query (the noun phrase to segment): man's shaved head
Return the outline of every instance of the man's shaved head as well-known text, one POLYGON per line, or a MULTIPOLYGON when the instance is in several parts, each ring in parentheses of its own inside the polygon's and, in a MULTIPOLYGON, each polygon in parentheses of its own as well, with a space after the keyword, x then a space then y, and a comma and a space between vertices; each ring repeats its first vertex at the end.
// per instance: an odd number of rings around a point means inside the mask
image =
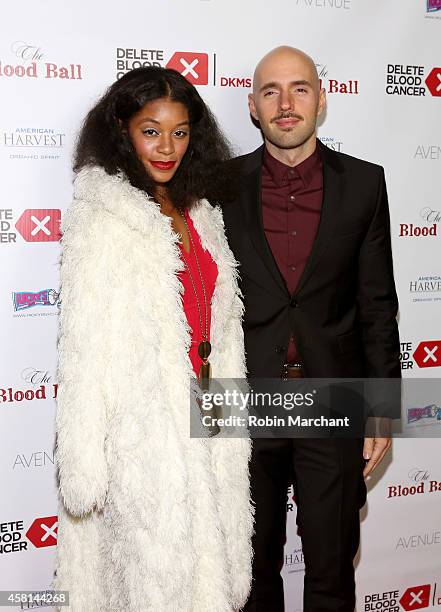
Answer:
POLYGON ((288 46, 279 46, 270 51, 260 60, 255 69, 253 79, 253 89, 254 95, 265 82, 265 77, 274 73, 274 67, 289 66, 295 65, 304 67, 310 76, 311 84, 319 90, 320 86, 319 78, 315 64, 311 57, 304 52, 296 48, 288 46))
POLYGON ((267 148, 272 155, 280 159, 298 160, 304 158, 315 150, 317 120, 325 106, 325 91, 320 88, 320 82, 314 62, 307 54, 300 50, 289 46, 280 46, 267 53, 258 63, 254 73, 253 93, 249 95, 249 107, 251 115, 258 121, 264 136, 267 148))

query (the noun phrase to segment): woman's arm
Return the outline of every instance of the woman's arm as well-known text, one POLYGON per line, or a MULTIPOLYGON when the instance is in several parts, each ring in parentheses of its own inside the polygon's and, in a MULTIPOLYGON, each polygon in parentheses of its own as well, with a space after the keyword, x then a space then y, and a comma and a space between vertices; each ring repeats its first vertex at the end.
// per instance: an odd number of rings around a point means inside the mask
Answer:
POLYGON ((103 228, 97 215, 86 202, 76 200, 66 215, 63 225, 61 271, 61 309, 59 325, 58 354, 58 395, 56 419, 57 440, 56 447, 56 459, 59 475, 61 497, 68 511, 75 515, 81 515, 102 507, 107 493, 108 479, 105 452, 106 422, 106 410, 103 391, 107 357, 105 326, 109 316, 107 295, 108 291, 109 261, 107 257, 109 236, 103 236, 103 228))

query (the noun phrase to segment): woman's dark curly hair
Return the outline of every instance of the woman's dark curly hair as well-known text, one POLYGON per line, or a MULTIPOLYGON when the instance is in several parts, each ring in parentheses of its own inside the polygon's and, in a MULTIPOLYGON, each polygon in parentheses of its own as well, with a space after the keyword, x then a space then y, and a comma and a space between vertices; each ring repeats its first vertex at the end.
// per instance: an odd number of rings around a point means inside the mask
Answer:
POLYGON ((204 197, 214 203, 232 198, 232 176, 225 171, 227 162, 231 157, 230 148, 214 117, 194 86, 175 70, 158 67, 145 67, 132 70, 110 86, 104 95, 86 117, 78 139, 74 160, 75 172, 88 165, 99 165, 111 176, 122 170, 133 186, 155 197, 156 185, 137 155, 127 130, 128 121, 149 102, 162 98, 182 103, 188 109, 190 125, 190 138, 188 148, 175 175, 167 184, 169 197, 175 206, 183 208, 204 197))

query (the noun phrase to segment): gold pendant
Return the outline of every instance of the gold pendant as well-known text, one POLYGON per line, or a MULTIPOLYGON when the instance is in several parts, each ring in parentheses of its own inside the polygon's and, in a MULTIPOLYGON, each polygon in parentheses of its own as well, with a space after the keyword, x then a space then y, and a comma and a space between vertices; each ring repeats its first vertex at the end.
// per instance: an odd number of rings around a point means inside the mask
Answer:
POLYGON ((200 342, 198 348, 198 353, 200 358, 204 361, 206 361, 210 355, 211 351, 211 345, 209 341, 207 340, 203 340, 205 341, 200 342))
POLYGON ((211 366, 209 362, 208 361, 204 361, 201 366, 199 372, 199 383, 202 390, 209 390, 209 381, 211 377, 211 366))

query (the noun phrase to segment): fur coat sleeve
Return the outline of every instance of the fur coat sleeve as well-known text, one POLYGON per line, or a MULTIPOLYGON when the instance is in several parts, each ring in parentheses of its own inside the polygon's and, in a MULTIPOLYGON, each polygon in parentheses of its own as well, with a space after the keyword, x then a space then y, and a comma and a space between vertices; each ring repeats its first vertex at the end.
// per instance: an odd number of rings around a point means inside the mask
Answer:
POLYGON ((101 229, 87 202, 76 200, 64 219, 62 246, 61 284, 62 306, 60 314, 60 331, 58 341, 59 360, 58 373, 59 390, 57 417, 57 459, 60 481, 60 492, 65 506, 74 515, 84 515, 94 508, 101 509, 106 496, 108 480, 107 467, 104 449, 106 430, 106 413, 104 385, 106 364, 106 340, 101 331, 100 323, 92 314, 99 310, 101 319, 106 319, 110 316, 105 297, 110 271, 107 264, 107 254, 105 245, 97 236, 101 229), (103 296, 98 304, 96 296, 103 296))

